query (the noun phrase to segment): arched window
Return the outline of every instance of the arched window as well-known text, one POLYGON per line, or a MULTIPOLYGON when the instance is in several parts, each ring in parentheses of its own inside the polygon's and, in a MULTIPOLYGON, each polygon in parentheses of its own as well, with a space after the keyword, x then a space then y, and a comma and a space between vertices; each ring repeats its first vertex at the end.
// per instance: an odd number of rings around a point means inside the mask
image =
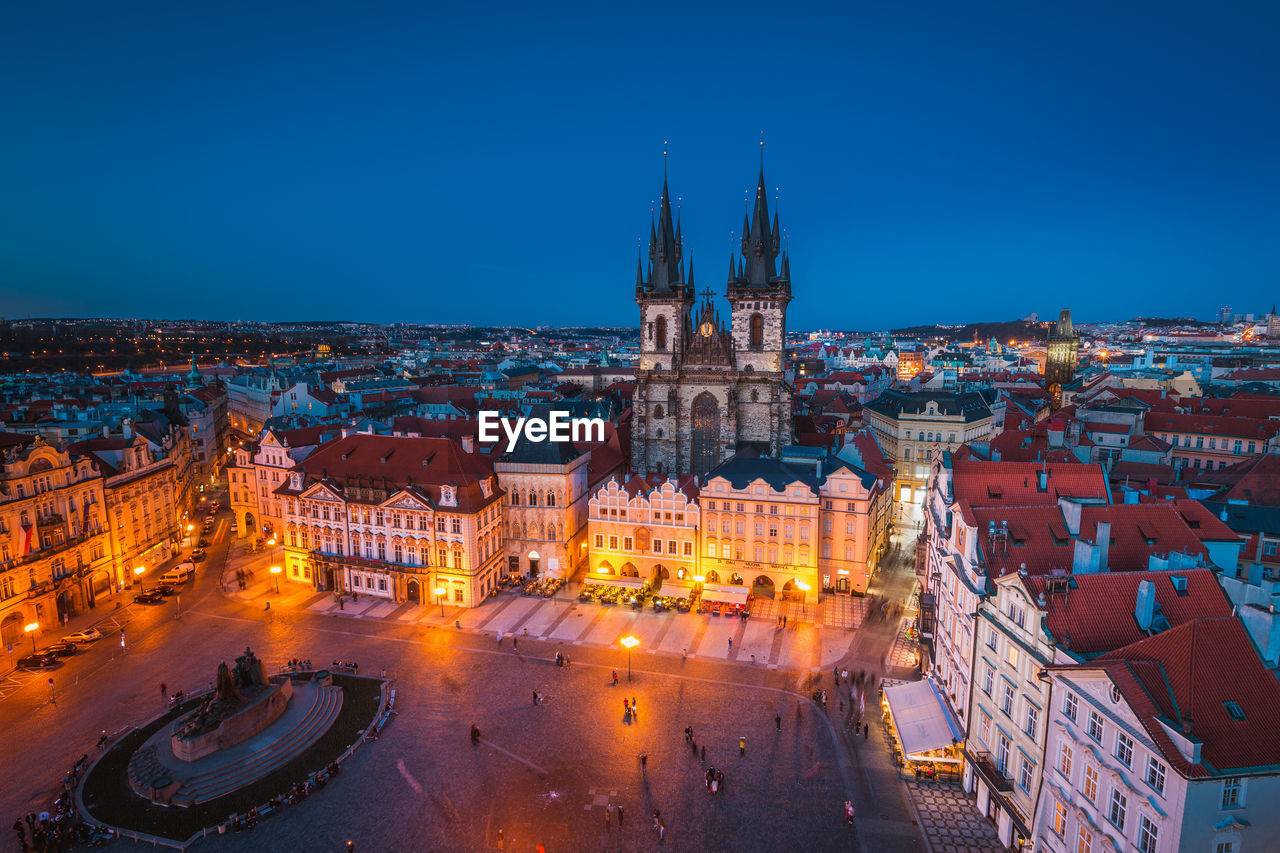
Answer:
POLYGON ((511 505, 516 506, 520 505, 520 496, 518 491, 513 490, 510 494, 510 501, 511 505))
POLYGON ((657 405, 654 411, 653 415, 654 419, 662 419, 665 414, 662 405, 657 405))
POLYGON ((529 493, 528 505, 532 507, 538 506, 537 493, 531 490, 529 493))
POLYGON ((551 507, 556 506, 556 501, 554 492, 550 491, 547 494, 546 506, 551 507))
POLYGON ((659 350, 665 350, 667 347, 667 321, 665 316, 659 316, 656 321, 656 348, 659 350))
POLYGON ((749 342, 750 347, 755 348, 763 347, 763 316, 757 313, 752 315, 750 319, 749 342))

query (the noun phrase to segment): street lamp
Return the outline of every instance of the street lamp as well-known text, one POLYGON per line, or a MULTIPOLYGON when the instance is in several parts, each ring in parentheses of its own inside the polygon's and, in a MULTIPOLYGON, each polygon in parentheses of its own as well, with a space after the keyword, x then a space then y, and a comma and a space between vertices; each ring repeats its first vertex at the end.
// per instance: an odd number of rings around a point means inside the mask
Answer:
POLYGON ((26 633, 30 634, 32 642, 33 654, 36 654, 36 640, 35 633, 40 627, 38 623, 34 622, 26 625, 24 629, 26 633))
POLYGON ((795 584, 798 589, 802 591, 802 599, 801 597, 802 605, 802 617, 806 615, 805 610, 805 597, 803 593, 807 592, 810 588, 808 584, 800 580, 796 580, 795 584))
POLYGON ((627 648, 627 653, 628 679, 630 682, 632 678, 631 669, 631 650, 640 643, 634 636, 628 636, 620 639, 620 643, 627 648))
POLYGON ((141 566, 136 566, 134 569, 134 573, 138 580, 140 587, 140 592, 145 592, 145 584, 140 577, 145 573, 145 567, 141 566))
POLYGON ((438 586, 434 591, 437 596, 440 605, 442 618, 444 617, 443 596, 447 593, 447 589, 443 586, 438 586))
POLYGON ((281 567, 277 565, 270 566, 270 571, 275 580, 275 589, 277 596, 279 593, 279 577, 282 571, 281 567))

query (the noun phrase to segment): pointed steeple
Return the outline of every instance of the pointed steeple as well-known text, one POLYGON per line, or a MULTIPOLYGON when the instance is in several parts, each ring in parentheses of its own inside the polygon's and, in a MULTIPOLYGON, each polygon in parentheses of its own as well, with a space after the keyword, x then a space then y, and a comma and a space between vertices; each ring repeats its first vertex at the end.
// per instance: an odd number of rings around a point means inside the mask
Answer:
POLYGON ((781 278, 790 283, 789 253, 784 253, 782 256, 781 278))
POLYGON ((749 213, 744 205, 744 218, 742 232, 742 252, 745 254, 748 250, 749 246, 750 228, 750 220, 749 213))
POLYGON ((643 287, 644 283, 643 268, 642 255, 638 247, 637 268, 637 275, 636 286, 638 289, 643 287))
POLYGON ((777 255, 780 250, 780 236, 781 230, 779 226, 779 219, 777 209, 775 209, 773 218, 772 229, 772 246, 774 254, 777 255))
POLYGON ((653 291, 669 291, 673 286, 681 284, 680 265, 681 256, 678 230, 673 224, 668 185, 665 173, 665 155, 664 158, 664 180, 661 200, 656 229, 652 233, 650 257, 654 269, 649 283, 653 291))
POLYGON ((732 282, 736 280, 735 260, 732 251, 731 251, 729 259, 728 282, 732 282))
POLYGON ((746 284, 764 287, 777 277, 775 260, 779 252, 779 247, 770 226, 766 187, 762 165, 758 180, 756 199, 754 209, 749 221, 748 235, 744 242, 743 254, 746 260, 746 284))
POLYGON ((693 292, 695 287, 694 278, 694 274, 692 252, 691 252, 689 260, 687 275, 687 284, 690 291, 693 292))

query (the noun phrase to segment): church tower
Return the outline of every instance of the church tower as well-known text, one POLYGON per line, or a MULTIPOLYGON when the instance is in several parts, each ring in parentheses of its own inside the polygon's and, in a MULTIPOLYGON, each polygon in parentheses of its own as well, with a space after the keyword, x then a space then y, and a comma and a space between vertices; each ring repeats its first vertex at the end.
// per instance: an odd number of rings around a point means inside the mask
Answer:
POLYGON ((703 475, 735 453, 748 448, 763 455, 776 454, 791 441, 791 390, 784 380, 786 307, 790 299, 789 260, 781 250, 777 213, 770 224, 764 178, 761 168, 754 214, 746 217, 740 262, 731 258, 726 294, 731 308, 729 324, 723 323, 710 289, 697 295, 691 256, 686 263, 680 223, 673 224, 666 175, 656 224, 652 222, 648 266, 638 257, 635 298, 640 310, 641 342, 632 407, 632 469, 639 473, 703 475), (703 297, 695 316, 695 298, 703 297))
POLYGON ((1070 383, 1073 378, 1078 359, 1079 338, 1074 330, 1069 308, 1063 308, 1060 314, 1060 318, 1048 337, 1045 376, 1046 389, 1050 395, 1054 409, 1061 407, 1062 386, 1070 383))

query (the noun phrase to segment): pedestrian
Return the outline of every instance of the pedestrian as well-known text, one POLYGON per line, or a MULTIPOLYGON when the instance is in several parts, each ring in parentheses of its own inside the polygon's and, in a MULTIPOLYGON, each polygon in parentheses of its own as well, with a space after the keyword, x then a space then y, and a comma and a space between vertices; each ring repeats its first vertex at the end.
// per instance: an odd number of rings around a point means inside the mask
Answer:
POLYGON ((523 632, 524 636, 527 637, 528 635, 528 629, 524 627, 523 632))
POLYGON ((692 738, 692 729, 690 726, 686 726, 685 731, 686 743, 690 742, 692 738))
POLYGON ((166 699, 168 694, 167 693, 167 685, 162 682, 159 686, 161 698, 166 699))
POLYGON ((536 705, 538 704, 538 694, 535 689, 532 693, 533 700, 533 704, 536 705))
POLYGON ((618 674, 616 668, 612 672, 612 681, 614 686, 617 686, 619 679, 618 674))
POLYGON ((700 760, 702 761, 706 761, 706 751, 705 744, 701 747, 700 760))
POLYGON ((727 643, 728 641, 728 647, 729 651, 732 651, 732 638, 728 638, 727 643))
POLYGON ((869 724, 864 724, 863 727, 864 741, 868 739, 869 733, 869 724))
POLYGON ((623 822, 624 814, 623 809, 620 805, 617 809, 617 824, 620 832, 623 826, 623 822))
POLYGON ((740 737, 738 743, 740 752, 740 756, 745 756, 745 737, 740 737))
POLYGON ((722 771, 717 771, 716 776, 716 788, 718 793, 723 793, 724 775, 722 771))
POLYGON ((633 715, 636 715, 638 712, 638 705, 637 701, 634 696, 631 701, 631 707, 633 715))
POLYGON ((781 718, 780 714, 775 714, 775 722, 776 730, 780 732, 781 728, 781 718))
POLYGON ((630 711, 630 700, 624 697, 622 701, 623 701, 624 710, 624 714, 628 714, 630 711))
POLYGON ((640 758, 642 773, 646 772, 647 764, 647 753, 641 753, 640 758))
POLYGON ((788 618, 785 614, 783 617, 783 627, 786 628, 788 623, 788 618))
POLYGON ((518 650, 518 637, 514 636, 513 637, 513 650, 519 651, 518 650))
POLYGON ((833 676, 838 685, 840 679, 840 671, 838 666, 833 669, 833 676))
POLYGON ((612 804, 607 804, 605 808, 605 822, 606 832, 610 829, 611 820, 612 804))
POLYGON ((499 629, 497 636, 497 642, 500 647, 502 645, 503 635, 503 631, 499 629))

